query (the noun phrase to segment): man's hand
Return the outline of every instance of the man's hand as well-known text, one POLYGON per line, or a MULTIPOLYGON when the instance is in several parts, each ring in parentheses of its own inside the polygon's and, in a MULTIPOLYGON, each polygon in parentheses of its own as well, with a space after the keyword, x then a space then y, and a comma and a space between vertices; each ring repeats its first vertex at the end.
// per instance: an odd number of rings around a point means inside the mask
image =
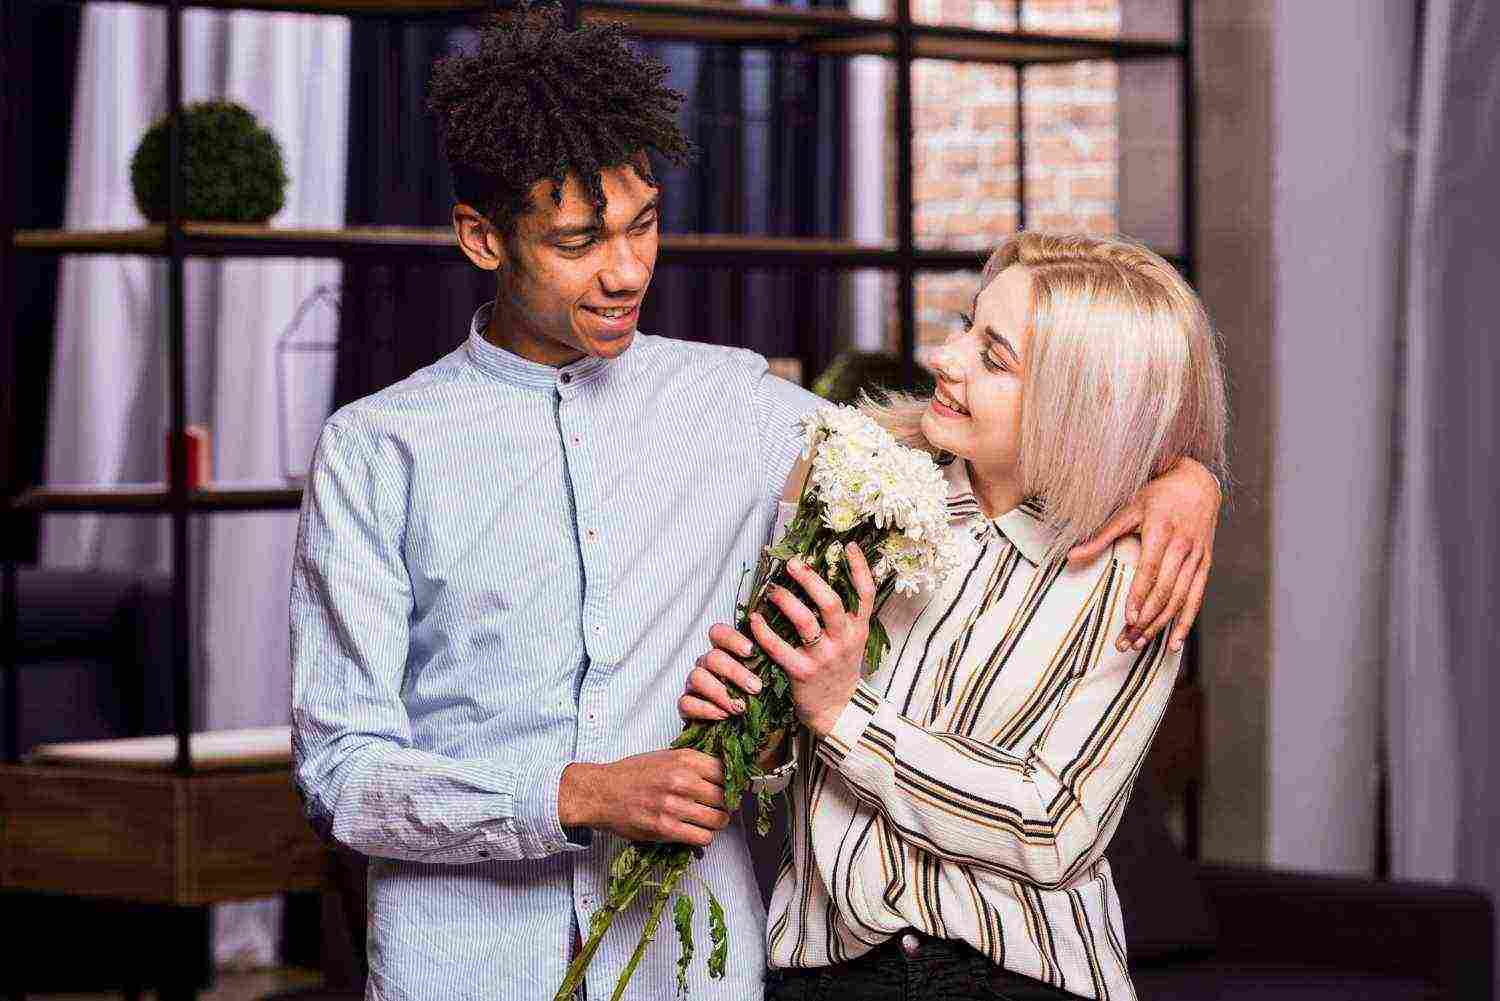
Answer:
POLYGON ((1069 562, 1084 563, 1096 558, 1119 537, 1138 530, 1142 537, 1142 554, 1127 601, 1126 628, 1117 641, 1117 649, 1141 648, 1176 617, 1176 625, 1170 640, 1171 650, 1180 650, 1199 611, 1212 559, 1213 542, 1222 497, 1218 482, 1201 464, 1189 458, 1147 485, 1090 540, 1070 551, 1069 562))
POLYGON ((559 819, 564 827, 581 826, 609 831, 629 840, 678 843, 704 848, 731 820, 724 810, 723 769, 717 760, 696 750, 678 749, 648 752, 605 764, 573 763, 564 770, 559 791, 559 819))

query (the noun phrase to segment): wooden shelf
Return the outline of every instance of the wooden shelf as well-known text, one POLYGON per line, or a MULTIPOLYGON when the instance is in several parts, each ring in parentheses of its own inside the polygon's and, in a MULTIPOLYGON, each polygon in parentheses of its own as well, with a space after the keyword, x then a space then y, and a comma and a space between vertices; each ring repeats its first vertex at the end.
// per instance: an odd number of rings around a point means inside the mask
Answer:
MULTIPOLYGON (((236 256, 350 257, 364 254, 461 260, 448 227, 356 227, 345 229, 309 229, 222 223, 187 223, 183 226, 185 253, 197 257, 236 256)), ((833 238, 801 238, 724 234, 662 234, 660 263, 709 266, 783 266, 896 269, 902 262, 894 243, 864 243, 833 238)), ((14 240, 18 250, 59 254, 135 254, 162 255, 166 253, 165 226, 155 225, 126 230, 72 230, 46 229, 17 230, 14 240)), ((987 258, 989 249, 918 249, 913 256, 913 266, 920 270, 978 270, 987 258)), ((1168 260, 1180 265, 1180 258, 1165 254, 1168 260)))
POLYGON ((330 853, 307 824, 291 781, 289 728, 193 734, 197 772, 188 777, 172 773, 173 737, 52 745, 39 749, 26 764, 0 766, 0 888, 190 906, 322 887, 330 853))
MULTIPOLYGON (((832 9, 757 7, 726 0, 584 0, 579 14, 584 22, 618 21, 633 35, 641 39, 764 47, 798 46, 815 53, 836 56, 872 55, 894 57, 898 24, 895 19, 863 17, 832 9)), ((1034 63, 1169 57, 1183 54, 1180 42, 1083 37, 914 23, 912 29, 914 57, 977 62, 1034 63)), ((188 7, 338 14, 358 17, 470 19, 494 12, 493 0, 187 0, 188 7)), ((137 0, 148 5, 163 6, 165 0, 137 0)))
MULTIPOLYGON (((270 768, 289 768, 291 759, 290 727, 282 726, 199 732, 189 734, 189 756, 196 774, 270 768)), ((173 772, 176 762, 176 736, 166 735, 42 744, 33 749, 26 759, 32 764, 101 768, 118 768, 132 771, 173 772)))
MULTIPOLYGON (((109 485, 55 485, 30 488, 13 498, 10 505, 14 510, 41 513, 49 512, 165 514, 171 510, 169 491, 164 483, 109 485)), ((189 493, 189 507, 196 511, 262 511, 295 510, 300 507, 302 491, 298 485, 220 483, 189 493)))

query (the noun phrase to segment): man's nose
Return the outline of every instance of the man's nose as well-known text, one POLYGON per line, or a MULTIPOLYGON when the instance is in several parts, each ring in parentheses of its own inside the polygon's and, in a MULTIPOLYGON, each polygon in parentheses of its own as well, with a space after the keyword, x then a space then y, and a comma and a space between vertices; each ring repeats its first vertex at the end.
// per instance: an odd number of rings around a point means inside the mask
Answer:
POLYGON ((605 293, 612 295, 624 295, 641 291, 649 279, 650 271, 647 262, 640 257, 633 242, 627 238, 610 241, 607 250, 609 257, 599 274, 600 285, 605 293))

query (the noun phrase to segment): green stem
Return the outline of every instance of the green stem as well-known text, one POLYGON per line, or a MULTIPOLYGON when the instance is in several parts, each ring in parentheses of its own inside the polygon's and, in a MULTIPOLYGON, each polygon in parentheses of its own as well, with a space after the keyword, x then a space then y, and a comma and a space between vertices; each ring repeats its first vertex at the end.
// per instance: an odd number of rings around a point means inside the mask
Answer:
POLYGON ((636 947, 618 980, 610 1001, 620 1001, 647 947, 653 938, 660 921, 661 914, 684 870, 679 864, 674 871, 669 870, 653 902, 640 938, 636 947))

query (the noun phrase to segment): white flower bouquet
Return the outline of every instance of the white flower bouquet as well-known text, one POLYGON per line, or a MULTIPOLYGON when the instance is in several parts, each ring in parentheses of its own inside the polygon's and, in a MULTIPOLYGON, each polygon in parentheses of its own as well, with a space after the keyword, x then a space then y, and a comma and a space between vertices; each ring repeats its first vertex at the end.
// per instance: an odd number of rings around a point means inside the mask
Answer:
MULTIPOLYGON (((737 628, 747 636, 750 612, 760 612, 774 631, 790 642, 799 642, 792 625, 766 595, 771 585, 796 586, 784 566, 796 556, 819 570, 852 612, 859 602, 843 553, 852 542, 874 557, 871 570, 877 584, 876 609, 894 592, 911 593, 937 585, 958 562, 958 545, 947 520, 947 482, 929 454, 902 445, 865 413, 853 407, 821 406, 804 424, 807 455, 813 460, 794 516, 779 539, 763 550, 748 600, 738 606, 737 628)), ((757 696, 730 686, 732 696, 745 702, 746 712, 721 721, 690 723, 671 747, 693 749, 720 758, 725 770, 725 809, 737 811, 754 775, 756 759, 771 735, 785 727, 790 740, 797 725, 788 677, 759 647, 745 664, 765 683, 757 696)), ((680 844, 642 843, 626 846, 612 863, 605 901, 592 917, 587 941, 570 966, 554 1001, 572 997, 613 919, 650 888, 647 919, 637 946, 616 984, 612 999, 619 1000, 656 932, 667 903, 694 860, 694 849, 680 844)), ((672 910, 682 952, 677 964, 679 994, 685 993, 693 949, 691 897, 681 895, 672 910)), ((722 907, 709 889, 711 950, 707 965, 710 977, 724 977, 728 939, 722 907)), ((877 616, 872 616, 864 664, 873 669, 889 647, 889 639, 877 616)), ((762 835, 769 827, 770 796, 760 790, 757 828, 762 835)))

